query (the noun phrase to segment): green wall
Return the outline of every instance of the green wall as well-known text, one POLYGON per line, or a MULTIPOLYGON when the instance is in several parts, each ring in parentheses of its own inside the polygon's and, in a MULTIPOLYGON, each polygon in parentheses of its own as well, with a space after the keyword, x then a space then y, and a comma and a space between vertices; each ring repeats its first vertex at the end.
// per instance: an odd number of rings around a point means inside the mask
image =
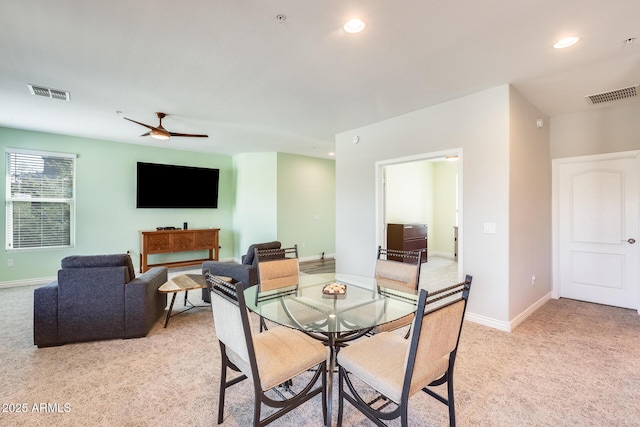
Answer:
POLYGON ((233 215, 235 252, 234 257, 238 262, 252 243, 264 242, 277 240, 277 153, 245 153, 234 156, 233 160, 236 179, 237 194, 236 199, 236 204, 233 215))
POLYGON ((278 153, 277 162, 277 233, 278 239, 287 247, 297 244, 300 258, 318 259, 324 251, 325 256, 335 256, 335 161, 318 158, 278 153))
MULTIPOLYGON (((280 153, 244 153, 233 157, 143 146, 0 127, 0 146, 4 154, 6 147, 77 154, 76 171, 76 243, 74 248, 37 250, 0 251, 0 285, 39 283, 56 276, 62 258, 69 255, 120 253, 130 251, 136 270, 139 265, 139 230, 153 230, 158 226, 182 227, 183 222, 189 222, 189 228, 220 228, 220 260, 239 260, 251 243, 278 240, 287 246, 298 244, 301 258, 319 258, 322 252, 332 256, 335 252, 335 161, 280 153), (136 165, 138 161, 216 168, 220 169, 219 209, 135 209, 136 165), (8 267, 8 259, 13 260, 14 267, 8 267)), ((150 262, 171 261, 206 256, 206 252, 151 256, 150 262)), ((3 246, 5 240, 6 209, 0 209, 0 215, 3 246)), ((5 163, 3 159, 0 173, 4 183, 6 179, 5 163)), ((1 195, 5 199, 6 185, 2 185, 1 195)))
MULTIPOLYGON (((221 258, 231 257, 233 252, 232 215, 235 192, 231 157, 142 146, 52 134, 19 130, 0 127, 0 145, 3 155, 3 159, 0 173, 3 181, 2 198, 6 198, 6 163, 4 154, 5 148, 16 148, 77 154, 76 169, 76 243, 74 248, 39 250, 0 251, 0 282, 34 280, 56 276, 62 257, 74 254, 99 254, 131 252, 134 264, 138 269, 139 259, 139 230, 153 230, 158 226, 169 226, 182 227, 183 222, 189 222, 189 228, 220 228, 221 258), (135 209, 136 165, 137 161, 216 168, 220 168, 219 209, 135 209), (13 259, 14 267, 8 267, 6 262, 13 259)), ((5 244, 6 209, 0 209, 2 245, 5 244)), ((179 260, 199 254, 171 254, 171 260, 179 260)))
POLYGON ((434 216, 433 239, 433 245, 429 241, 429 249, 435 253, 442 255, 448 254, 453 255, 455 251, 454 236, 454 226, 456 226, 457 181, 458 165, 457 161, 434 162, 434 216))

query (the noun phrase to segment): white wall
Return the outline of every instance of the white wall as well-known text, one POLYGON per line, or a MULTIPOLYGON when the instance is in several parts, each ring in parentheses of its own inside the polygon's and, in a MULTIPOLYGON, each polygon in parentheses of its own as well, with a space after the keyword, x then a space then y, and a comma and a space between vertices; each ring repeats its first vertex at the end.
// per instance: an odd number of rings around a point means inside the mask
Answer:
POLYGON ((408 156, 460 148, 463 152, 462 161, 463 214, 460 220, 460 253, 465 273, 475 276, 468 311, 478 319, 485 319, 487 323, 496 322, 500 328, 509 318, 508 300, 509 164, 509 85, 503 85, 462 98, 336 135, 336 273, 369 276, 373 274, 376 248, 375 211, 376 206, 375 177, 375 162, 408 156), (487 222, 496 223, 496 234, 483 234, 483 225, 487 222), (357 145, 350 142, 355 134, 361 138, 357 145))
POLYGON ((510 189, 509 272, 509 319, 517 323, 523 319, 522 314, 531 307, 535 308, 549 299, 551 290, 551 167, 549 151, 549 119, 512 88, 510 99, 510 189), (537 118, 543 119, 543 127, 537 128, 537 118), (533 285, 532 276, 537 277, 533 285))
POLYGON ((607 108, 595 107, 590 111, 554 117, 550 119, 550 154, 552 159, 608 153, 636 150, 640 148, 640 102, 631 104, 615 105, 607 108))
POLYGON ((425 160, 420 161, 385 166, 385 197, 386 223, 420 223, 433 224, 433 164, 425 160))

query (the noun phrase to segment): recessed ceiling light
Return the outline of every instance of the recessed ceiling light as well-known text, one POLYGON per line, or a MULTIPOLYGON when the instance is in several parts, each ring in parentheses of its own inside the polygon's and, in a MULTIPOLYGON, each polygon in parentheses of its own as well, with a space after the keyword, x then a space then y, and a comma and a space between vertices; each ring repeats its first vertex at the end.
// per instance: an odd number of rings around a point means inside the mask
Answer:
POLYGON ((329 152, 328 155, 331 156, 335 156, 335 153, 333 152, 329 152))
POLYGON ((577 43, 580 39, 579 37, 571 36, 570 37, 566 37, 557 41, 553 46, 553 47, 557 49, 561 49, 569 47, 577 43))
POLYGON ((344 30, 349 33, 357 33, 362 31, 365 27, 365 23, 362 20, 355 18, 350 20, 344 25, 344 30))

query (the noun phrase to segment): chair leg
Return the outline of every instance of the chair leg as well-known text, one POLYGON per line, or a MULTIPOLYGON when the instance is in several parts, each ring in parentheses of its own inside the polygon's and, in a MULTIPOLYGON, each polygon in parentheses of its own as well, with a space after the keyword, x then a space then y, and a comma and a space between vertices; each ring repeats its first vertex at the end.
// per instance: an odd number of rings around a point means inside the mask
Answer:
POLYGON ((453 368, 448 371, 447 387, 448 397, 449 421, 450 427, 455 427, 456 423, 455 418, 455 404, 454 400, 453 377, 453 368))
POLYGON ((226 386, 227 366, 227 360, 226 355, 223 350, 221 356, 222 365, 220 379, 219 403, 218 412, 218 418, 217 423, 220 424, 223 422, 224 414, 224 406, 226 386))
MULTIPOLYGON (((342 427, 343 409, 343 389, 344 383, 343 372, 344 372, 342 367, 339 367, 338 390, 338 408, 337 427, 342 427)), ((326 425, 326 418, 325 423, 326 425)))
POLYGON ((324 425, 327 425, 327 415, 328 417, 327 410, 328 412, 327 405, 327 373, 326 368, 322 368, 322 379, 321 377, 322 385, 322 401, 323 417, 324 425))
POLYGON ((254 424, 253 422, 254 427, 260 427, 261 421, 260 422, 261 410, 261 396, 256 389, 255 393, 254 404, 254 424))

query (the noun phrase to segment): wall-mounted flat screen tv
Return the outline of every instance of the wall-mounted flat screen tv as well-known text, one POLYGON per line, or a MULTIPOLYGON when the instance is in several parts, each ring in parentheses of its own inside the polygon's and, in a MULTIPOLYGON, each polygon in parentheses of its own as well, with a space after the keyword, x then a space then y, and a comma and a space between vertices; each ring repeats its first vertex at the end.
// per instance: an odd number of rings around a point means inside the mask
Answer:
POLYGON ((137 183, 136 208, 218 208, 219 169, 137 162, 137 183))

